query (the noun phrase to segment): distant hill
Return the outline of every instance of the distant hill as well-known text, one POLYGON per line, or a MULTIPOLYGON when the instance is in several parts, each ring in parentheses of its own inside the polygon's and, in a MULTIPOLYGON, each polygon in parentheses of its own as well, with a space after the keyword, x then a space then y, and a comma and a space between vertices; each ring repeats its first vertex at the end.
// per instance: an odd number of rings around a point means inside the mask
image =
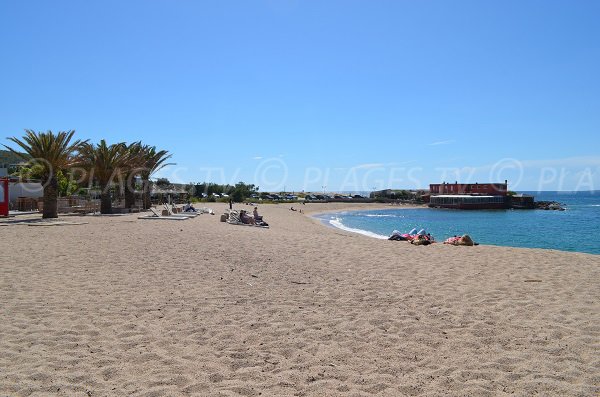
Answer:
POLYGON ((5 168, 12 164, 17 164, 23 162, 22 158, 7 150, 0 150, 0 168, 5 168))

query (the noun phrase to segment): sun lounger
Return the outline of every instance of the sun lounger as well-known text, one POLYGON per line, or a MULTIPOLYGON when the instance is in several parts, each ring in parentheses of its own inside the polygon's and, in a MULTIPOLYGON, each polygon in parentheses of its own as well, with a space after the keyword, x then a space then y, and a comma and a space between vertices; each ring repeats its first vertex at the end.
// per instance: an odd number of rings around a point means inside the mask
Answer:
POLYGON ((190 212, 174 213, 172 207, 167 204, 165 204, 164 207, 167 211, 169 215, 169 216, 186 217, 190 218, 194 218, 200 214, 196 212, 190 212))
POLYGON ((152 215, 149 215, 139 216, 138 219, 147 219, 166 220, 185 220, 190 218, 186 216, 163 216, 159 214, 152 208, 149 209, 152 213, 152 215))
POLYGON ((75 225, 81 225, 88 224, 88 222, 78 222, 58 221, 53 221, 51 222, 42 222, 28 223, 27 226, 56 226, 75 225))
POLYGON ((167 213, 169 217, 178 217, 193 218, 197 216, 199 214, 193 213, 174 213, 171 207, 167 204, 166 205, 165 203, 164 208, 167 213))

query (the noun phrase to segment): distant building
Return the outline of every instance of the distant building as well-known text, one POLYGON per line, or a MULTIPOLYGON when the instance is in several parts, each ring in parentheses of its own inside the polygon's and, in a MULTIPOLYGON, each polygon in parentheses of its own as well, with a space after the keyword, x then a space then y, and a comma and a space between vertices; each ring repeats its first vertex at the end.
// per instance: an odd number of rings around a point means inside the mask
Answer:
POLYGON ((37 209, 37 202, 43 195, 43 187, 41 183, 35 182, 20 181, 15 178, 1 178, 2 187, 1 198, 7 201, 3 203, 6 208, 19 209, 23 207, 23 203, 27 202, 28 210, 33 209, 37 209))
POLYGON ((37 182, 22 182, 14 180, 9 182, 8 188, 9 190, 9 201, 14 204, 16 203, 19 198, 28 198, 37 199, 43 197, 43 187, 41 183, 37 182))
POLYGON ((453 184, 448 183, 436 184, 430 184, 430 195, 493 195, 506 196, 508 193, 508 184, 506 180, 504 183, 486 183, 460 184, 456 182, 453 184))
POLYGON ((511 208, 520 209, 534 209, 535 205, 534 196, 530 195, 522 194, 518 194, 510 196, 511 208))
POLYGON ((453 184, 446 183, 438 184, 430 184, 430 189, 429 206, 436 208, 471 209, 506 209, 511 206, 511 202, 508 192, 508 181, 502 183, 483 183, 465 184, 456 182, 453 184))

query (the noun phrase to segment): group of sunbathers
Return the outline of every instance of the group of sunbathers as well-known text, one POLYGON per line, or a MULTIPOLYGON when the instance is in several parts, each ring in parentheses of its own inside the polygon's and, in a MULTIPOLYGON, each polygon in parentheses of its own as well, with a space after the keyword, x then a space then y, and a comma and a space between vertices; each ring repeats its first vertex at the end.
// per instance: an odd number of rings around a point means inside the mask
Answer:
MULTIPOLYGON (((388 240, 399 241, 408 241, 412 244, 417 245, 428 245, 434 243, 435 240, 431 234, 426 232, 425 229, 418 230, 414 227, 409 233, 402 233, 397 230, 393 231, 388 240)), ((459 245, 464 245, 468 246, 479 245, 473 241, 470 236, 466 235, 461 236, 456 236, 445 239, 444 244, 459 245)))
POLYGON ((412 243, 414 241, 425 241, 428 243, 426 245, 434 242, 435 241, 433 237, 430 233, 427 233, 425 229, 418 230, 414 227, 410 232, 406 233, 402 233, 397 230, 394 230, 388 240, 401 241, 408 241, 412 243))
POLYGON ((254 207, 253 214, 251 217, 246 210, 240 210, 240 220, 245 224, 260 226, 268 226, 268 224, 263 220, 263 216, 259 216, 257 207, 254 207))

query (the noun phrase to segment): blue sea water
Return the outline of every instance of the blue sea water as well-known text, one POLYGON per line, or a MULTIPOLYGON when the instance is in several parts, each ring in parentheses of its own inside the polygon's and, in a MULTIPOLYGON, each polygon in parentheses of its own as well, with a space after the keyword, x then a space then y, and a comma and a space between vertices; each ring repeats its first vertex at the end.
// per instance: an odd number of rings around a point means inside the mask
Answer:
POLYGON ((409 209, 398 208, 381 210, 353 211, 323 214, 317 217, 325 223, 346 230, 363 234, 377 238, 387 238, 395 229, 405 233, 414 228, 424 228, 439 241, 455 235, 469 234, 475 241, 482 244, 517 247, 542 248, 600 254, 600 191, 586 192, 528 192, 535 196, 536 201, 556 201, 566 205, 566 211, 536 210, 475 210, 471 211, 427 208, 409 209))

